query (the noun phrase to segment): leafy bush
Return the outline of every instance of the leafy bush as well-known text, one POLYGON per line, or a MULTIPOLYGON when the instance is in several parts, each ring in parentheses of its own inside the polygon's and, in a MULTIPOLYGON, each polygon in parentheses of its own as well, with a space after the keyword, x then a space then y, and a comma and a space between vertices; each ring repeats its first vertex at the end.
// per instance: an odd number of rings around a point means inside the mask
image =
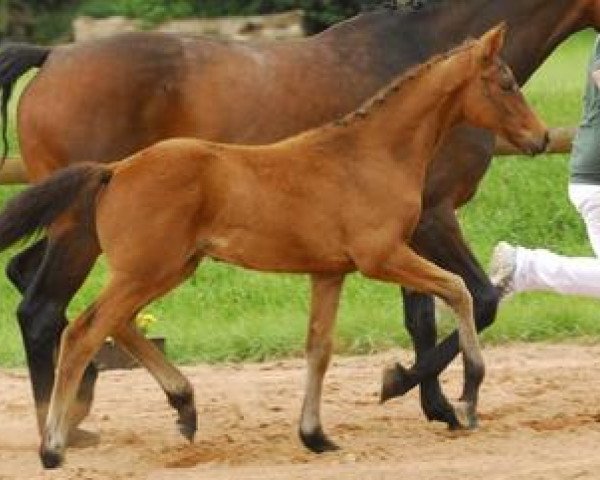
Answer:
POLYGON ((110 0, 0 0, 0 7, 4 7, 0 14, 0 37, 7 36, 17 40, 32 40, 39 43, 63 42, 69 40, 70 24, 73 18, 78 15, 86 15, 98 18, 119 15, 132 18, 139 18, 149 25, 153 25, 169 19, 193 16, 204 16, 208 17, 232 15, 247 15, 272 13, 301 8, 305 13, 305 27, 308 33, 315 33, 356 14, 366 7, 382 4, 387 0, 110 0))
POLYGON ((100 18, 117 15, 135 18, 139 18, 150 23, 157 23, 166 19, 190 16, 196 13, 194 2, 187 0, 115 0, 108 2, 101 0, 88 0, 83 2, 79 8, 78 13, 100 18))
POLYGON ((231 0, 117 0, 109 2, 102 0, 84 0, 79 9, 80 13, 95 17, 104 17, 115 15, 140 18, 150 23, 156 23, 171 18, 179 18, 194 15, 213 17, 217 16, 262 14, 285 11, 292 9, 303 9, 306 13, 306 27, 309 32, 316 32, 324 29, 331 25, 356 14, 367 5, 382 4, 381 0, 231 0))

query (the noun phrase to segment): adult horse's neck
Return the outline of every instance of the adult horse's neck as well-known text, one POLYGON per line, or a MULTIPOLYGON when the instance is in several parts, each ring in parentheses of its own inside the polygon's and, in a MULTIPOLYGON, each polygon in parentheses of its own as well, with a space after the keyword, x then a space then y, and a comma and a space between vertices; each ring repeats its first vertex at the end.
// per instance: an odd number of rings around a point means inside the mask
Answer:
POLYGON ((587 27, 594 26, 596 21, 594 13, 590 6, 593 2, 587 2, 579 0, 506 0, 502 2, 487 0, 488 4, 499 3, 503 5, 507 11, 507 20, 509 31, 506 44, 504 48, 503 57, 512 69, 516 79, 520 85, 524 84, 533 73, 558 45, 570 35, 587 27))
POLYGON ((356 48, 356 43, 343 40, 348 36, 357 36, 367 40, 363 43, 371 55, 371 68, 377 70, 387 80, 391 79, 401 70, 414 63, 421 63, 432 55, 459 44, 470 36, 478 36, 502 21, 507 21, 509 32, 503 56, 513 71, 518 82, 522 85, 561 41, 573 33, 589 26, 598 26, 600 6, 596 7, 593 0, 443 0, 417 10, 406 8, 395 11, 381 10, 362 15, 330 31, 330 35, 338 38, 337 46, 346 58, 356 58, 357 52, 344 52, 344 48, 356 48))
POLYGON ((352 143, 354 149, 359 152, 359 160, 363 162, 375 162, 392 160, 404 163, 404 169, 413 171, 422 182, 428 165, 445 136, 453 126, 464 120, 462 93, 473 72, 472 53, 477 44, 473 41, 458 48, 449 55, 440 55, 400 76, 359 108, 336 123, 338 130, 332 133, 345 136, 349 139, 346 143, 352 143))

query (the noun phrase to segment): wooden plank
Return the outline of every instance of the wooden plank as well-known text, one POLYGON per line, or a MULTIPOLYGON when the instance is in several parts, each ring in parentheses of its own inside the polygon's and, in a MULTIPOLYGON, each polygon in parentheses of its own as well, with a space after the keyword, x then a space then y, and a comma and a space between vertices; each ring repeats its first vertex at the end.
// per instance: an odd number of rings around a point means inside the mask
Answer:
MULTIPOLYGON (((546 153, 551 154, 561 154, 570 153, 572 146, 572 142, 576 131, 576 127, 558 127, 550 129, 550 141, 546 153)), ((495 155, 518 155, 522 154, 518 149, 501 137, 498 137, 496 142, 495 155)))
POLYGON ((23 184, 28 183, 26 172, 24 167, 20 159, 12 157, 14 158, 7 158, 4 164, 0 170, 0 185, 6 185, 23 184))

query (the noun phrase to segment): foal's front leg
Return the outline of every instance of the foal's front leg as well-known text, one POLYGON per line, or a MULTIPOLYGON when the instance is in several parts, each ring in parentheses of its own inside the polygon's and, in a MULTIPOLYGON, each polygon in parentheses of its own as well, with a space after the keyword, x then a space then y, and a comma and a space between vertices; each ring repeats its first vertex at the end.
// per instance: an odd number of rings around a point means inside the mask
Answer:
MULTIPOLYGON (((439 388, 438 375, 452 361, 459 351, 458 333, 455 331, 436 346, 435 325, 432 307, 424 311, 417 306, 428 301, 427 297, 413 292, 404 296, 405 304, 405 321, 413 339, 416 352, 416 363, 408 370, 399 364, 394 368, 386 370, 384 377, 386 381, 381 395, 386 399, 402 395, 420 383, 424 410, 428 416, 433 413, 433 419, 447 422, 450 427, 454 426, 448 411, 444 407, 444 397, 439 388), (437 385, 437 389, 424 387, 437 385), (437 405, 443 408, 430 408, 437 405)), ((445 269, 460 276, 465 282, 473 298, 475 322, 478 332, 488 327, 494 321, 499 298, 497 289, 491 283, 463 238, 457 218, 453 211, 444 208, 437 211, 429 210, 422 215, 421 222, 412 236, 412 245, 418 245, 420 254, 445 269)))
POLYGON ((320 409, 323 379, 327 369, 331 355, 332 345, 332 332, 339 303, 340 294, 344 278, 344 275, 327 276, 314 274, 311 278, 311 311, 306 345, 307 373, 304 402, 303 403, 300 424, 299 435, 302 442, 307 448, 316 453, 335 450, 340 448, 324 434, 321 423, 320 414, 320 409))
POLYGON ((460 403, 453 407, 457 419, 464 427, 472 427, 476 425, 476 408, 479 388, 484 376, 484 364, 480 349, 473 316, 473 309, 471 297, 462 279, 458 276, 444 270, 432 263, 419 256, 406 244, 398 246, 395 251, 382 260, 371 257, 367 254, 356 256, 355 260, 361 272, 367 277, 396 283, 423 293, 432 294, 441 298, 450 306, 457 316, 461 348, 463 353, 464 369, 464 388, 460 403))

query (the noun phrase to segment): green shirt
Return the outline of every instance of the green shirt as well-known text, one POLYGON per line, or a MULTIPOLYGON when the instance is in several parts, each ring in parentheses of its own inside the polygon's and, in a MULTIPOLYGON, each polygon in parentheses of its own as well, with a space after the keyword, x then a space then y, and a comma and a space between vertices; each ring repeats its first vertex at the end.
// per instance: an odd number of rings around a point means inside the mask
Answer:
POLYGON ((600 184, 600 92, 590 73, 600 68, 600 34, 596 39, 587 70, 587 79, 583 101, 583 116, 577 132, 573 141, 570 164, 570 182, 580 184, 600 184))

